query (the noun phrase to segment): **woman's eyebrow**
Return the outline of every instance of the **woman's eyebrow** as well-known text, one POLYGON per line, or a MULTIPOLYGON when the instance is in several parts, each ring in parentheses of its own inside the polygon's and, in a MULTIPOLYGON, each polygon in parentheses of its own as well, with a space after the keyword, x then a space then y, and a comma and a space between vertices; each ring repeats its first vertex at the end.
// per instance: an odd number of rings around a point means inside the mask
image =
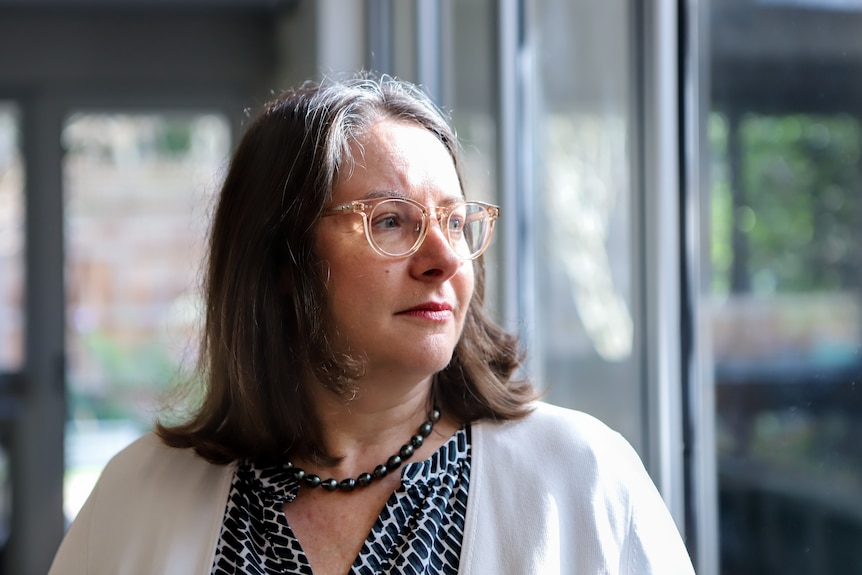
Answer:
POLYGON ((369 200, 383 198, 408 198, 409 196, 400 191, 396 190, 386 189, 388 190, 372 190, 363 195, 361 199, 369 200))
MULTIPOLYGON (((382 198, 416 199, 399 190, 390 190, 372 190, 366 193, 360 200, 370 200, 382 198)), ((450 195, 441 198, 437 205, 453 205, 465 201, 465 197, 450 195)))

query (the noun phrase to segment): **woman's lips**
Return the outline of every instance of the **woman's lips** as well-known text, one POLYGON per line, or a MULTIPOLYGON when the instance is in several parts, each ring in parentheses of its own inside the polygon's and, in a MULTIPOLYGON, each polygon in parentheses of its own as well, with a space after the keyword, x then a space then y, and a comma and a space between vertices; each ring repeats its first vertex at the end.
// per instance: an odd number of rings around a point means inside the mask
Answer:
POLYGON ((410 308, 397 313, 399 315, 440 322, 448 320, 452 318, 452 306, 447 303, 428 302, 410 308))

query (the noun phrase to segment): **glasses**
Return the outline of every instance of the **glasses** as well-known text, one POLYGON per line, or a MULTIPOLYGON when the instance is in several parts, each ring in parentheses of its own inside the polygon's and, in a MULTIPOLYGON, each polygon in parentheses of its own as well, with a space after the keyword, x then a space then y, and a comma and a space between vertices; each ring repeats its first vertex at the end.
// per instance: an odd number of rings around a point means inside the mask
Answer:
POLYGON ((481 202, 462 202, 452 205, 429 208, 411 198, 389 198, 357 200, 324 210, 323 216, 351 213, 359 213, 363 218, 365 235, 373 250, 381 255, 391 257, 404 257, 417 251, 427 236, 431 217, 437 220, 449 244, 461 260, 472 260, 480 256, 487 248, 492 238, 494 226, 500 212, 499 207, 481 202))

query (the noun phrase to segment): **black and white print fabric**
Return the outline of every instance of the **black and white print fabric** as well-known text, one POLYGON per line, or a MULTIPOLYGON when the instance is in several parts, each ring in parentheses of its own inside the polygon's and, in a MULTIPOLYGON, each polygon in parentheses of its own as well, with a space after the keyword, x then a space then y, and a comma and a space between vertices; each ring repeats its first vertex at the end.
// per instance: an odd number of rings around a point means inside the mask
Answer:
MULTIPOLYGON (((470 427, 460 430, 429 459, 403 465, 402 484, 390 497, 353 564, 350 575, 410 574, 457 574, 463 535, 469 484, 470 458, 470 427)), ((238 465, 230 488, 224 519, 212 569, 212 575, 255 574, 312 574, 311 567, 282 510, 284 503, 295 499, 300 485, 282 466, 260 467, 245 462, 238 465)))

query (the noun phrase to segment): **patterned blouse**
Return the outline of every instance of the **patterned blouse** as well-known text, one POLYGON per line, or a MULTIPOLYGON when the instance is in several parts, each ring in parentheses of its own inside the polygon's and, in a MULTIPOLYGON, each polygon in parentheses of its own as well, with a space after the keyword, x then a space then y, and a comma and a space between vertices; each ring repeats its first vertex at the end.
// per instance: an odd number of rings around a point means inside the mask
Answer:
MULTIPOLYGON (((352 566, 349 575, 408 574, 456 574, 459 564, 469 484, 470 460, 470 425, 460 430, 428 460, 404 464, 402 468, 402 484, 389 498, 352 566)), ((312 574, 311 567, 282 510, 284 503, 295 500, 300 484, 282 466, 260 467, 244 462, 237 466, 230 489, 222 528, 213 563, 212 575, 245 574, 312 574)))

